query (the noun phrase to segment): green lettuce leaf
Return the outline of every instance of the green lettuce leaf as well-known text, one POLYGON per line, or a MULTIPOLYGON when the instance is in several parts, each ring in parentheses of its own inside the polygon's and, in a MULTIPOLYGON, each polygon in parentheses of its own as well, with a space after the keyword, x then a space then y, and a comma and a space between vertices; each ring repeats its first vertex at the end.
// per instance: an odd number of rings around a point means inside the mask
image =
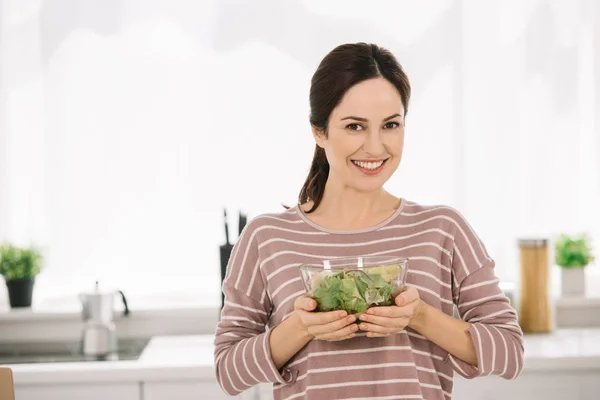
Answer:
POLYGON ((312 296, 318 303, 317 311, 323 311, 344 310, 351 314, 359 314, 365 312, 370 306, 380 306, 393 304, 393 293, 395 288, 393 281, 387 281, 379 274, 368 274, 361 270, 354 270, 340 272, 332 275, 330 270, 321 272, 322 276, 318 276, 312 280, 313 287, 311 289, 312 296))

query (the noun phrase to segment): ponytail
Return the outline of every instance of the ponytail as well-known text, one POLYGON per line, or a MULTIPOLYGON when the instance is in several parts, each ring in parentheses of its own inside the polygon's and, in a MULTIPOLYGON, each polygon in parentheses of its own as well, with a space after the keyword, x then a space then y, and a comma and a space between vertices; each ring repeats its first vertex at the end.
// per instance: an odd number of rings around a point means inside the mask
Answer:
POLYGON ((324 149, 316 145, 310 171, 300 192, 298 199, 299 204, 303 204, 309 201, 313 202, 312 207, 305 213, 310 213, 317 209, 322 199, 329 173, 329 166, 324 149))

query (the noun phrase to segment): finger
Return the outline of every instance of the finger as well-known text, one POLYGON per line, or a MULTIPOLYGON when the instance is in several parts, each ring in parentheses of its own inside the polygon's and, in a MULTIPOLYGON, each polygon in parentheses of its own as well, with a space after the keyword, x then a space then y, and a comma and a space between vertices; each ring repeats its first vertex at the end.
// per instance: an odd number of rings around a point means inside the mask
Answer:
POLYGON ((419 299, 419 295, 417 289, 413 287, 409 287, 408 289, 396 296, 395 301, 395 305, 400 306, 405 305, 413 302, 419 299))
POLYGON ((341 341, 345 340, 350 339, 356 336, 356 333, 353 333, 349 335, 341 338, 331 340, 334 341, 341 341))
MULTIPOLYGON (((341 322, 350 317, 346 311, 332 311, 330 312, 309 312, 303 315, 303 322, 308 326, 319 326, 326 325, 330 323, 341 322)), ((345 326, 347 324, 343 324, 341 327, 345 326)))
POLYGON ((299 309, 307 311, 313 311, 317 306, 317 304, 315 300, 307 296, 299 296, 295 301, 294 305, 294 309, 299 309))
POLYGON ((368 323, 362 323, 358 326, 360 330, 370 332, 382 334, 388 334, 397 332, 402 330, 406 325, 398 322, 393 326, 382 326, 374 324, 368 323))
POLYGON ((393 333, 394 329, 390 327, 382 326, 377 325, 368 323, 362 323, 358 326, 361 331, 377 333, 384 334, 393 333))
POLYGON ((309 328, 309 333, 315 336, 335 332, 355 323, 356 319, 353 315, 351 315, 344 318, 336 320, 332 322, 311 324, 309 328))
POLYGON ((386 334, 371 332, 367 332, 366 336, 370 338, 383 337, 391 336, 390 335, 390 333, 386 333, 386 334))
POLYGON ((331 332, 326 333, 316 336, 318 338, 322 340, 333 341, 343 340, 347 338, 354 337, 358 331, 358 327, 356 323, 351 323, 351 324, 341 329, 331 332))
MULTIPOLYGON (((337 337, 332 337, 334 338, 327 340, 330 341, 341 341, 345 340, 350 339, 356 336, 356 332, 354 332, 350 334, 345 336, 337 337)), ((324 340, 326 340, 325 338, 324 340)))
POLYGON ((343 336, 331 334, 328 334, 317 337, 317 339, 334 342, 337 341, 341 341, 345 340, 350 339, 356 336, 356 333, 353 332, 353 333, 343 336))
POLYGON ((361 315, 359 321, 369 323, 380 326, 393 328, 399 326, 398 318, 385 317, 374 315, 361 315))
POLYGON ((359 318, 363 320, 363 316, 367 316, 367 318, 371 315, 390 318, 394 318, 407 317, 411 315, 412 311, 411 309, 406 307, 391 306, 389 307, 373 307, 367 310, 367 313, 360 316, 359 318))
POLYGON ((329 324, 327 323, 343 320, 347 317, 347 313, 345 311, 319 312, 308 311, 301 309, 296 309, 295 311, 299 316, 302 322, 302 324, 310 329, 314 326, 319 326, 329 324))

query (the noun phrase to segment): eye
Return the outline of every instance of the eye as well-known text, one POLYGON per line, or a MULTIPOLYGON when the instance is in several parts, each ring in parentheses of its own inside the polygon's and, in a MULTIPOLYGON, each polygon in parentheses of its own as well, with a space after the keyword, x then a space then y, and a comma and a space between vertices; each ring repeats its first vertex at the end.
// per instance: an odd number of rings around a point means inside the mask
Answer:
POLYGON ((363 127, 359 124, 355 123, 351 123, 346 126, 346 128, 350 130, 357 131, 363 130, 363 127))
POLYGON ((384 125, 384 129, 386 129, 388 130, 397 128, 401 125, 397 122, 389 122, 384 125))

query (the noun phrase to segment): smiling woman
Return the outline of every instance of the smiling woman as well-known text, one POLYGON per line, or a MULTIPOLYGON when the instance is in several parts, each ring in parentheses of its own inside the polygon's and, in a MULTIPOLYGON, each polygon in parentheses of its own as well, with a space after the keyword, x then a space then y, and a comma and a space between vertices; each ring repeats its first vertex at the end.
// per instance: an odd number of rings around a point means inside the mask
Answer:
POLYGON ((411 89, 407 76, 390 54, 377 48, 364 49, 366 57, 342 71, 339 64, 347 56, 348 48, 340 47, 323 60, 313 77, 310 95, 311 110, 310 121, 316 142, 312 165, 298 199, 300 204, 310 202, 307 213, 315 211, 321 203, 328 175, 333 173, 343 182, 355 179, 357 172, 373 178, 360 180, 357 184, 360 190, 369 191, 380 186, 389 179, 400 163, 404 140, 404 118, 407 112, 411 89), (386 67, 382 73, 380 66, 386 67))
POLYGON ((396 89, 390 82, 383 78, 374 78, 358 84, 348 90, 342 103, 333 110, 331 117, 331 126, 326 130, 312 125, 318 148, 325 152, 334 173, 344 176, 346 167, 354 165, 348 172, 353 175, 345 177, 350 180, 356 174, 357 170, 362 173, 357 178, 361 177, 365 174, 371 177, 377 175, 377 179, 364 180, 358 185, 363 185, 362 190, 370 190, 374 186, 381 186, 381 180, 387 181, 400 163, 404 140, 404 124, 403 119, 404 107, 396 89), (344 116, 351 110, 362 110, 362 114, 369 117, 351 116, 344 116), (402 110, 391 115, 395 110, 402 110))
POLYGON ((246 226, 229 262, 223 286, 225 305, 216 331, 215 356, 217 378, 224 391, 233 396, 260 382, 274 382, 274 399, 348 399, 355 398, 416 399, 446 399, 451 397, 454 371, 468 378, 495 374, 511 380, 518 377, 523 367, 523 335, 514 309, 500 289, 494 271, 495 263, 476 233, 459 211, 447 206, 425 206, 393 195, 382 188, 400 165, 404 148, 405 119, 410 95, 410 81, 391 52, 370 43, 340 45, 324 58, 313 77, 310 94, 311 115, 310 120, 315 146, 313 161, 296 206, 281 213, 260 215, 246 226), (307 296, 298 267, 303 264, 318 264, 346 257, 359 257, 385 255, 408 259, 407 289, 392 299, 391 305, 375 306, 352 315, 340 310, 316 312, 318 299, 307 296), (460 319, 452 317, 457 306, 460 319))
MULTIPOLYGON (((368 175, 375 175, 383 170, 383 166, 391 157, 386 155, 381 158, 352 159, 351 161, 364 173, 368 175)), ((384 119, 384 129, 390 130, 403 128, 403 116, 400 114, 394 114, 384 119), (401 121, 391 121, 396 118, 401 121)), ((364 126, 358 123, 352 123, 346 126, 346 129, 360 131, 365 130, 364 126)), ((341 119, 343 120, 353 120, 368 124, 369 120, 361 117, 350 116, 341 119)))

